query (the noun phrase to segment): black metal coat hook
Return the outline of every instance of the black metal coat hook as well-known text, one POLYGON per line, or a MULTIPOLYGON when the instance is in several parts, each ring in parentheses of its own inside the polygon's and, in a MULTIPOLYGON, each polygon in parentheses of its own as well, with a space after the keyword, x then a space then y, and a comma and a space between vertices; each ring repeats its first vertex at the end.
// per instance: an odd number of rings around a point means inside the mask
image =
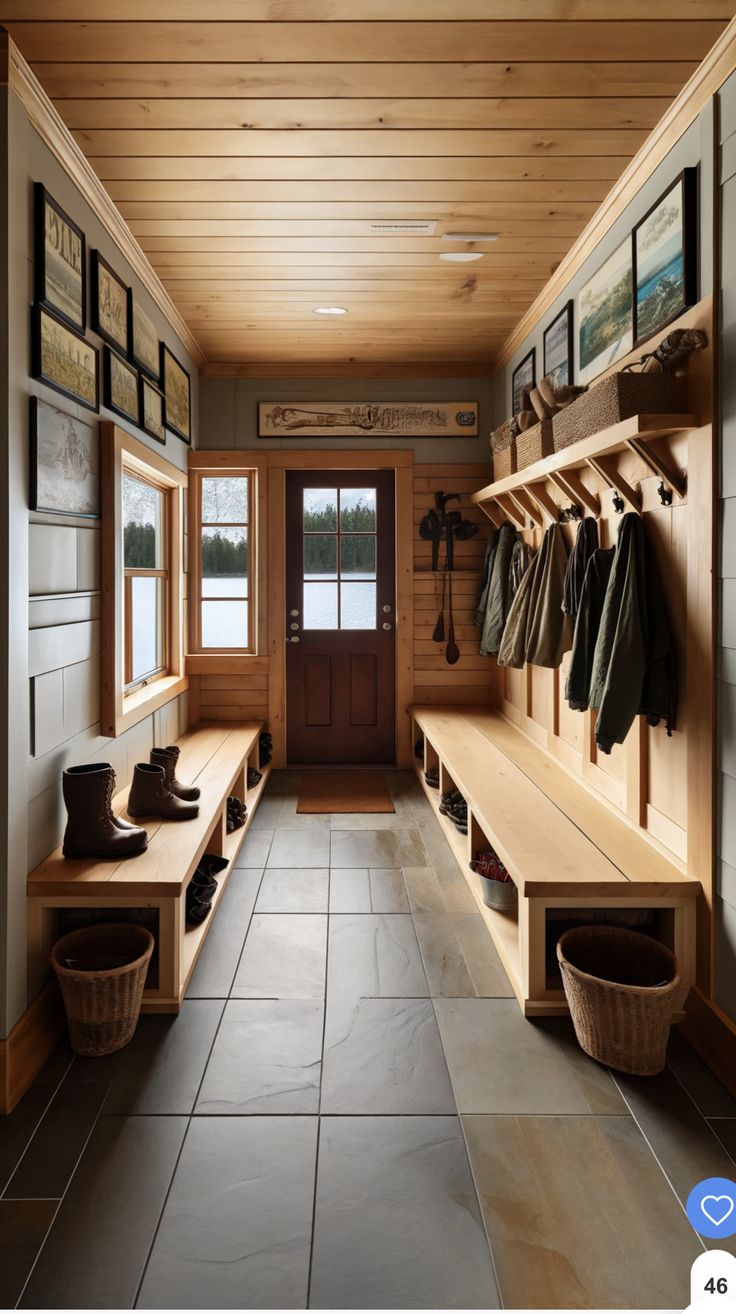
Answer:
POLYGON ((662 479, 657 489, 657 491, 660 501, 663 506, 671 506, 673 499, 673 491, 671 487, 667 487, 662 479))
POLYGON ((618 514, 624 513, 625 505, 624 499, 618 491, 619 490, 613 490, 612 503, 614 511, 618 514))

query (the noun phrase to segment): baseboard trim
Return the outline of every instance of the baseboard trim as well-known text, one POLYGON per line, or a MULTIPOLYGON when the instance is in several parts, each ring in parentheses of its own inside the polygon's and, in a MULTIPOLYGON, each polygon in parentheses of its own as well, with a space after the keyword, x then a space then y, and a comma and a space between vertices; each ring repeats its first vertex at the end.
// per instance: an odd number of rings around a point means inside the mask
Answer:
POLYGON ((680 1027, 682 1034, 730 1093, 736 1096, 736 1025, 715 1002, 707 998, 696 988, 691 991, 686 1004, 686 1016, 680 1027))
POLYGON ((52 979, 19 1020, 7 1038, 0 1040, 0 1115, 11 1113, 42 1068, 64 1032, 65 1018, 61 997, 56 981, 52 979))

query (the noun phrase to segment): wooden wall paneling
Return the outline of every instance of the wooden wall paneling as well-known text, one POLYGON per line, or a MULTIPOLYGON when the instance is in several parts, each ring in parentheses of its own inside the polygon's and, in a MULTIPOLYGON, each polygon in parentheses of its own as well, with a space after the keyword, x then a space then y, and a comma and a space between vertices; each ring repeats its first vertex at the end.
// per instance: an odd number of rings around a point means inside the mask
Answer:
POLYGON ((58 987, 54 979, 41 992, 20 1019, 7 1038, 0 1040, 0 1116, 11 1113, 33 1081, 44 1062, 64 1033, 65 1027, 65 1015, 58 987))

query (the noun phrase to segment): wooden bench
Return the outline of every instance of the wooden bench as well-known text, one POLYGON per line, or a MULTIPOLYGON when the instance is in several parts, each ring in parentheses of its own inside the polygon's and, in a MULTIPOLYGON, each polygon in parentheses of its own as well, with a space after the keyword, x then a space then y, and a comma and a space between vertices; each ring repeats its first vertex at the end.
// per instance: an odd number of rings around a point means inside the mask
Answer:
POLYGON ((144 826, 149 836, 148 848, 142 855, 119 862, 65 860, 60 847, 29 875, 27 888, 29 916, 29 992, 32 998, 48 978, 50 947, 64 928, 64 909, 109 909, 113 921, 115 909, 151 909, 157 944, 143 1002, 143 1012, 177 1013, 199 955, 270 773, 270 767, 258 768, 260 721, 231 725, 204 726, 185 734, 180 740, 179 779, 200 787, 199 816, 186 822, 129 818, 126 809, 128 789, 119 792, 112 803, 115 813, 144 826), (210 914, 202 924, 190 927, 185 920, 185 889, 205 851, 226 857, 230 864, 221 874, 210 914), (246 801, 248 813, 245 825, 228 835, 226 828, 226 799, 231 793, 246 801), (247 790, 247 772, 249 765, 262 771, 262 778, 254 788, 247 790))
POLYGON ((424 737, 424 759, 415 769, 485 920, 522 1009, 527 1016, 567 1012, 557 966, 550 954, 557 910, 645 909, 653 911, 657 935, 676 952, 686 983, 694 983, 696 901, 702 887, 579 784, 496 711, 463 707, 411 707, 413 743, 424 737), (490 846, 497 851, 518 889, 518 910, 512 913, 488 909, 483 902, 479 879, 468 865, 474 853, 490 846), (456 787, 468 802, 468 835, 463 837, 439 809, 440 794, 456 787), (425 768, 439 766, 440 788, 432 790, 424 780, 425 768))

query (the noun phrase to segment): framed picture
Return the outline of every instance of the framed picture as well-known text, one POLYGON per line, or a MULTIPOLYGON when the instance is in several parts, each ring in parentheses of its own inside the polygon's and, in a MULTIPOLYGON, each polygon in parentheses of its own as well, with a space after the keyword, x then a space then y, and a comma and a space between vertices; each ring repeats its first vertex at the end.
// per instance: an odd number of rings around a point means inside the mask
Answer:
POLYGON ((638 345, 667 325, 697 300, 697 174, 693 167, 683 171, 633 230, 634 344, 638 345))
POLYGON ((100 515, 99 460, 99 441, 97 428, 58 410, 39 398, 30 397, 30 510, 97 519, 100 515))
POLYGON ((164 421, 167 428, 188 443, 191 443, 191 419, 190 378, 187 372, 168 348, 163 341, 160 345, 160 370, 161 384, 164 397, 164 421))
POLYGON ((400 436, 449 437, 478 435, 477 402, 359 402, 319 401, 289 402, 259 402, 258 431, 261 438, 282 436, 338 438, 348 436, 366 436, 383 437, 400 436))
POLYGON ((106 407, 122 417, 139 425, 138 374, 134 367, 126 360, 106 345, 104 349, 104 389, 103 400, 106 407))
POLYGON ((536 383, 536 349, 532 348, 525 358, 521 361, 512 374, 512 414, 516 415, 520 412, 523 392, 534 387, 536 383))
POLYGON ((161 371, 160 362, 159 340, 154 322, 139 305, 131 291, 130 297, 129 318, 130 327, 129 354, 132 361, 145 373, 159 384, 161 371))
POLYGON ((92 250, 91 255, 91 327, 106 341, 123 354, 127 354, 129 339, 129 289, 119 278, 98 250, 92 250))
POLYGON ((35 304, 32 313, 32 374, 34 378, 74 401, 94 411, 99 409, 99 366, 97 349, 41 305, 35 304))
POLYGON ((36 301, 54 312, 58 318, 71 327, 83 333, 86 327, 86 240, 83 232, 49 194, 40 182, 34 185, 34 254, 36 301))
POLYGON ((165 444, 164 405, 164 398, 162 393, 142 372, 139 376, 139 405, 140 427, 150 436, 165 444))
POLYGON ((551 376, 554 385, 561 387, 573 383, 573 303, 571 299, 546 328, 543 337, 543 377, 551 376))
POLYGON ((577 298, 578 322, 578 382, 587 384, 633 348, 633 274, 631 237, 627 237, 581 289, 577 298))

